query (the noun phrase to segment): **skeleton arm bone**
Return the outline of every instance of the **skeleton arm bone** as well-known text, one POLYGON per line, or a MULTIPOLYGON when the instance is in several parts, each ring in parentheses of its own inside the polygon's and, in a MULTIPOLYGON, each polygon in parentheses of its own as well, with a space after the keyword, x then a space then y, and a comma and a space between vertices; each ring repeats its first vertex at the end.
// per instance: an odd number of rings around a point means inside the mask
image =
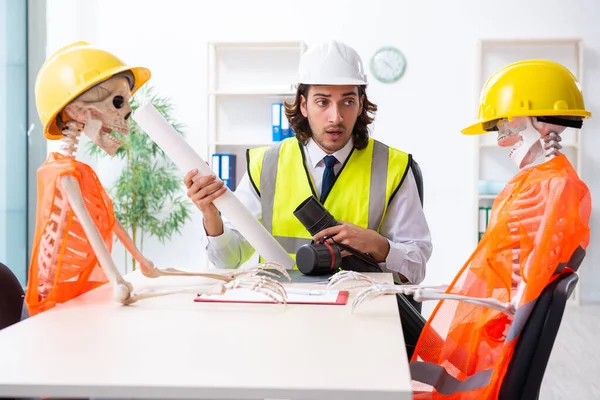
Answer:
POLYGON ((352 271, 342 271, 332 276, 329 285, 330 288, 344 282, 351 280, 366 281, 369 287, 358 293, 352 304, 352 312, 359 305, 366 300, 382 295, 397 294, 412 295, 415 301, 437 300, 448 299, 461 301, 486 307, 500 311, 508 315, 514 315, 515 309, 509 302, 504 303, 492 298, 483 299, 474 297, 450 294, 444 292, 448 287, 444 285, 438 286, 396 285, 379 282, 363 274, 352 271))
POLYGON ((141 266, 141 271, 146 277, 155 278, 162 276, 195 276, 209 278, 229 282, 240 276, 247 275, 255 275, 260 274, 268 276, 277 277, 278 274, 268 271, 270 269, 275 270, 285 277, 291 282, 291 278, 283 266, 275 263, 263 263, 250 268, 234 270, 228 270, 224 272, 193 272, 183 271, 172 268, 159 269, 154 266, 153 262, 147 259, 136 246, 128 233, 117 219, 114 226, 113 231, 117 237, 129 252, 141 266))
POLYGON ((247 288, 264 293, 276 302, 285 302, 286 295, 283 286, 267 277, 250 276, 241 276, 231 280, 226 284, 221 283, 194 288, 162 291, 150 291, 137 294, 133 294, 133 286, 122 277, 115 265, 110 254, 103 241, 85 205, 77 179, 71 176, 64 176, 60 182, 66 192, 68 200, 76 216, 80 222, 97 257, 99 262, 113 287, 113 296, 115 300, 123 304, 130 304, 142 299, 180 293, 213 294, 221 294, 230 289, 241 288, 247 288))
POLYGON ((109 252, 88 211, 84 202, 80 187, 77 179, 71 176, 65 176, 60 179, 60 183, 67 194, 67 198, 87 237, 98 259, 98 260, 113 288, 113 296, 115 300, 123 304, 127 304, 131 301, 132 285, 123 278, 116 267, 109 252))
POLYGON ((170 268, 168 269, 159 269, 154 266, 153 262, 147 259, 136 246, 128 233, 118 220, 116 219, 113 231, 129 253, 131 254, 140 265, 142 273, 147 277, 154 278, 162 276, 198 276, 216 279, 228 282, 233 279, 233 275, 229 274, 195 273, 182 271, 170 268))
POLYGON ((391 294, 398 294, 413 295, 414 300, 421 302, 428 300, 456 300, 486 307, 502 312, 508 315, 514 315, 515 310, 512 304, 508 302, 502 302, 493 298, 479 298, 467 296, 450 294, 444 292, 443 285, 439 289, 414 286, 406 287, 402 285, 380 284, 371 286, 359 293, 353 301, 352 310, 366 300, 382 295, 391 294))

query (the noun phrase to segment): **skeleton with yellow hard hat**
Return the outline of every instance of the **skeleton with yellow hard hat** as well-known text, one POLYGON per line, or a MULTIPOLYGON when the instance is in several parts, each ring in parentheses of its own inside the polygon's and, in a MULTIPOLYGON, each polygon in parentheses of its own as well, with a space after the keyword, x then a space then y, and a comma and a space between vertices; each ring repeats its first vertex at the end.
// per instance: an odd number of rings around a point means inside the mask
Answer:
POLYGON ((561 274, 574 274, 582 263, 590 237, 589 220, 591 212, 590 192, 565 155, 560 152, 560 135, 566 128, 580 128, 590 113, 585 107, 581 88, 572 73, 562 65, 548 60, 525 60, 508 65, 494 73, 485 84, 481 94, 477 121, 462 130, 463 134, 482 134, 496 131, 498 144, 503 147, 513 147, 508 154, 519 169, 495 199, 489 224, 477 247, 448 287, 436 288, 384 285, 352 273, 341 273, 332 278, 331 286, 357 278, 371 285, 357 296, 354 306, 370 298, 384 294, 412 293, 417 301, 440 300, 423 328, 410 363, 414 398, 443 399, 470 398, 497 398, 517 343, 542 291, 561 274), (541 163, 533 164, 540 157, 544 157, 541 163))
POLYGON ((51 152, 38 171, 37 214, 27 291, 25 300, 30 316, 44 311, 108 282, 112 285, 114 299, 123 304, 130 304, 141 299, 179 292, 171 290, 135 293, 131 284, 125 280, 116 267, 111 255, 114 234, 139 264, 143 275, 152 278, 163 276, 200 276, 214 279, 217 283, 186 290, 192 293, 222 293, 235 287, 246 287, 263 292, 277 301, 283 301, 285 296, 281 284, 260 274, 264 268, 270 267, 284 271, 276 266, 264 266, 241 271, 221 273, 212 271, 187 272, 169 268, 160 269, 144 256, 115 216, 111 201, 92 167, 76 159, 75 155, 81 131, 107 153, 113 156, 121 143, 112 133, 114 131, 124 135, 129 133, 128 119, 131 113, 129 102, 133 94, 150 79, 151 73, 146 67, 129 67, 114 54, 85 42, 75 42, 58 50, 48 58, 39 71, 35 87, 36 102, 45 137, 50 140, 60 140, 64 143, 60 152, 51 152))

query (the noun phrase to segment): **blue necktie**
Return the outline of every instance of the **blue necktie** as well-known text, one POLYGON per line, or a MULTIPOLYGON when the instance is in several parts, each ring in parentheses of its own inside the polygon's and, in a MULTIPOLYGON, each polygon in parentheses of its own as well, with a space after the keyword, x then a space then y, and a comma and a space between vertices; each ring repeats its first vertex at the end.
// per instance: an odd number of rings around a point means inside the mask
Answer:
POLYGON ((321 203, 325 203, 324 202, 332 186, 335 179, 335 175, 333 167, 337 162, 337 159, 333 156, 329 155, 324 157, 324 160, 326 167, 324 171, 323 176, 321 194, 321 203))

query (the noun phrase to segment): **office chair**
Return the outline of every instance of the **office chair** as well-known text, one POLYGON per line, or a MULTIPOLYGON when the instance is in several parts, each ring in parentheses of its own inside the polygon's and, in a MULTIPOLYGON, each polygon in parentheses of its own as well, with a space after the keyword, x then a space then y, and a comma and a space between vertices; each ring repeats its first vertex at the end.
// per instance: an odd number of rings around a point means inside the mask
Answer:
MULTIPOLYGON (((424 192, 423 185, 423 178, 422 173, 418 164, 411 155, 410 162, 410 167, 413 173, 415 179, 420 200, 422 207, 423 205, 424 192)), ((398 295, 398 297, 403 297, 418 314, 421 315, 422 307, 422 303, 414 300, 412 295, 398 295)), ((399 298, 399 307, 402 302, 399 298)), ((421 330, 424 325, 424 318, 421 328, 421 330)), ((422 318, 417 317, 416 320, 421 320, 422 318)), ((420 330, 419 333, 420 336, 420 330)))
POLYGON ((418 193, 420 198, 421 204, 423 207, 424 197, 423 178, 421 170, 417 162, 411 157, 411 162, 410 167, 412 170, 417 185, 418 193))
POLYGON ((569 272, 561 275, 545 288, 541 294, 519 338, 500 390, 499 400, 523 400, 538 399, 543 378, 558 331, 561 323, 567 300, 573 291, 578 281, 578 275, 574 272, 569 272))
MULTIPOLYGON (((412 295, 397 294, 396 297, 400 314, 403 335, 408 357, 410 359, 414 351, 417 342, 426 323, 425 318, 421 315, 422 307, 422 303, 415 301, 412 295)), ((409 165, 414 175, 421 204, 423 207, 423 177, 419 165, 411 156, 409 165)))
MULTIPOLYGON (((411 155, 410 162, 410 167, 413 173, 415 179, 420 200, 422 207, 423 205, 424 192, 423 185, 423 178, 422 173, 418 164, 411 155)), ((422 302, 415 302, 412 295, 398 295, 404 297, 410 304, 420 315, 422 311, 422 302)))
POLYGON ((16 277, 10 269, 5 265, 0 262, 0 330, 1 330, 20 321, 22 317, 24 298, 24 290, 16 277))

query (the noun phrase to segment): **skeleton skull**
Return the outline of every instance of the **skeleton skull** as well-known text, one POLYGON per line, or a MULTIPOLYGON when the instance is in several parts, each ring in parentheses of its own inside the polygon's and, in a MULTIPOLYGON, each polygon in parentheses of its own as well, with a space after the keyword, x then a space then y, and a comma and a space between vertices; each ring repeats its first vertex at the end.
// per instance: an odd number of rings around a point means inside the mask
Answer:
POLYGON ((121 144, 120 140, 113 136, 110 132, 115 131, 121 134, 129 134, 128 119, 132 110, 130 105, 132 76, 124 74, 118 74, 86 91, 65 107, 66 114, 71 118, 86 125, 84 132, 92 141, 112 156, 121 144), (85 129, 99 124, 103 125, 101 129, 85 129))
POLYGON ((561 146, 557 143, 561 140, 560 135, 566 127, 538 121, 535 117, 517 117, 510 119, 503 119, 497 122, 498 134, 497 142, 499 146, 506 147, 514 146, 508 155, 520 169, 532 163, 540 156, 544 154, 544 149, 540 140, 541 138, 552 139, 549 143, 558 150, 561 146), (545 137, 551 134, 551 138, 545 137))

